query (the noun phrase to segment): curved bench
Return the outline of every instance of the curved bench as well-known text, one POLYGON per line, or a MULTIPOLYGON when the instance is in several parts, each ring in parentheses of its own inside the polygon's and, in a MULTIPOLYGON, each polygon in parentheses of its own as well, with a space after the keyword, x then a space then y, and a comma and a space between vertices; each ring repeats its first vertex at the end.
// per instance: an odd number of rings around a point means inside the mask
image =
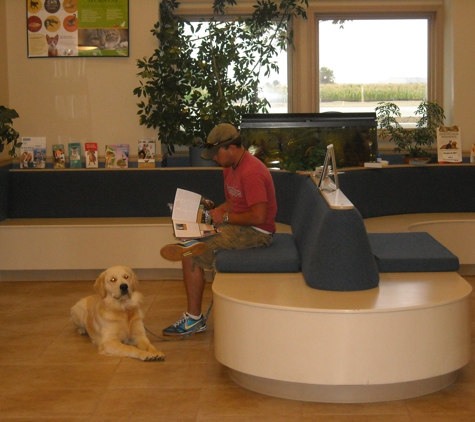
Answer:
MULTIPOLYGON (((301 274, 234 274, 219 272, 213 284, 215 306, 215 353, 218 360, 227 367, 234 381, 244 387, 261 393, 284 398, 324 402, 368 402, 405 399, 430 393, 446 387, 454 381, 459 370, 470 361, 470 302, 471 286, 455 272, 405 272, 381 273, 378 288, 360 291, 333 292, 308 288, 301 274)), ((441 212, 471 210, 473 198, 464 203, 457 202, 456 198, 465 198, 459 185, 448 194, 446 185, 441 190, 446 200, 431 192, 447 172, 458 174, 466 170, 469 176, 475 168, 436 168, 433 182, 428 168, 418 169, 406 166, 400 169, 364 170, 346 171, 340 178, 340 186, 364 217, 388 216, 408 212, 427 212, 435 202, 439 206, 433 210, 441 212), (407 183, 414 178, 416 182, 385 201, 383 197, 401 182, 407 183), (421 180, 430 184, 419 197, 416 190, 421 187, 421 180)), ((394 240, 393 233, 386 233, 388 242, 394 240)))
POLYGON ((455 380, 458 370, 470 362, 470 300, 471 286, 455 272, 435 273, 381 273, 379 287, 370 290, 349 292, 332 292, 313 289, 306 285, 301 274, 218 274, 213 284, 214 307, 215 353, 217 360, 227 367, 234 381, 245 388, 272 396, 309 401, 347 403, 383 401, 403 399, 427 394, 448 386, 455 380))

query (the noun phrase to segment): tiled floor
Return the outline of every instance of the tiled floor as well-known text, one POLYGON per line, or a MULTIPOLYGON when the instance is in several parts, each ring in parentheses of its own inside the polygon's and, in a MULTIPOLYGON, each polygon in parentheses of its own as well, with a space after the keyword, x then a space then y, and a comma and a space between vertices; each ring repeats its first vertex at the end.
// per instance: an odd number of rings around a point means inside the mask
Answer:
MULTIPOLYGON (((464 422, 475 421, 475 367, 473 363, 464 368, 456 382, 447 389, 424 397, 394 402, 367 404, 325 404, 284 400, 257 394, 239 387, 229 379, 225 368, 215 360, 213 352, 213 319, 211 315, 208 332, 198 334, 185 341, 165 342, 152 338, 153 343, 168 355, 165 362, 143 362, 129 358, 114 358, 100 355, 86 336, 79 336, 69 321, 69 308, 80 298, 92 293, 92 282, 2 282, 0 288, 0 421, 88 421, 115 422, 130 421, 145 422, 178 421, 239 422, 250 421, 381 422, 464 422)), ((140 290, 145 296, 145 325, 153 332, 160 333, 161 329, 181 316, 185 303, 182 283, 178 281, 141 281, 140 290)), ((211 298, 211 285, 207 285, 205 307, 211 298)), ((472 302, 472 323, 475 330, 475 303, 472 302)), ((466 278, 475 288, 475 276, 466 278)))

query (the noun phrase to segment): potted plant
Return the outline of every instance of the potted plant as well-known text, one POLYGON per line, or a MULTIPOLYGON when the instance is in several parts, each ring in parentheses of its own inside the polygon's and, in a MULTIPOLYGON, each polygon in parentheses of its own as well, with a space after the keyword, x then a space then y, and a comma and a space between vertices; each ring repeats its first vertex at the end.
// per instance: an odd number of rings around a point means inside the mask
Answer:
POLYGON ((0 106, 0 153, 4 151, 5 146, 12 143, 9 153, 10 156, 15 157, 16 155, 16 148, 21 147, 21 142, 18 142, 19 134, 12 126, 13 124, 13 119, 20 117, 15 110, 0 106))
POLYGON ((430 160, 431 154, 429 150, 437 138, 436 130, 439 126, 444 124, 445 117, 443 108, 435 102, 422 101, 414 113, 416 116, 420 116, 414 129, 403 127, 400 122, 401 114, 399 107, 395 104, 391 102, 379 102, 375 109, 379 125, 381 138, 387 138, 395 144, 394 152, 400 153, 405 151, 405 158, 407 162, 412 159, 421 159, 430 160))
POLYGON ((160 4, 160 20, 151 31, 160 43, 152 56, 137 61, 141 85, 133 91, 142 101, 138 103, 140 124, 158 129, 159 139, 171 155, 175 150, 175 145, 201 146, 214 126, 224 121, 239 126, 242 114, 267 112, 269 103, 261 94, 258 87, 260 74, 279 70, 276 58, 278 53, 292 44, 293 34, 289 24, 293 16, 307 18, 304 6, 308 6, 308 0, 256 1, 252 15, 247 17, 231 17, 226 14, 231 7, 236 5, 236 0, 213 0, 213 19, 192 24, 176 13, 180 3, 174 0, 163 0, 160 4))

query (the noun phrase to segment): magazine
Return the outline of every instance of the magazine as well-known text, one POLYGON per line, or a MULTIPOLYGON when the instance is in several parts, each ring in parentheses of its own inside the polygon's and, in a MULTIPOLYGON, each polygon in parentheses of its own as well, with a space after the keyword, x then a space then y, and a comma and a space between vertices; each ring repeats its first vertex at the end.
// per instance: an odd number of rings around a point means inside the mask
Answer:
POLYGON ((213 226, 209 211, 214 205, 211 201, 205 199, 200 195, 196 193, 178 188, 176 192, 175 199, 173 204, 172 217, 173 226, 175 237, 179 239, 196 239, 213 235, 218 233, 217 229, 213 226))

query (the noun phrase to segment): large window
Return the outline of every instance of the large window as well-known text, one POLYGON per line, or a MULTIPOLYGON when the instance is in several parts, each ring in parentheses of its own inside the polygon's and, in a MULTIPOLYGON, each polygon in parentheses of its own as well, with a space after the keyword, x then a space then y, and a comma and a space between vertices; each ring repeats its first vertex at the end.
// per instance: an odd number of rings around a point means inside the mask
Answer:
POLYGON ((350 20, 318 20, 319 83, 319 104, 321 112, 331 111, 346 112, 373 112, 379 101, 389 101, 398 104, 403 115, 402 123, 409 127, 414 124, 414 112, 421 101, 428 98, 427 84, 428 80, 428 19, 354 19, 350 20))
MULTIPOLYGON (((261 69, 259 81, 259 95, 265 97, 270 103, 269 113, 288 113, 288 87, 287 64, 287 51, 280 51, 278 55, 274 60, 278 65, 279 69, 278 73, 272 70, 266 76, 264 69, 261 69)), ((189 19, 196 32, 192 32, 190 27, 185 26, 185 33, 195 40, 196 45, 200 44, 200 39, 206 36, 207 22, 193 20, 189 19)), ((232 76, 232 69, 229 69, 229 72, 232 76)))

